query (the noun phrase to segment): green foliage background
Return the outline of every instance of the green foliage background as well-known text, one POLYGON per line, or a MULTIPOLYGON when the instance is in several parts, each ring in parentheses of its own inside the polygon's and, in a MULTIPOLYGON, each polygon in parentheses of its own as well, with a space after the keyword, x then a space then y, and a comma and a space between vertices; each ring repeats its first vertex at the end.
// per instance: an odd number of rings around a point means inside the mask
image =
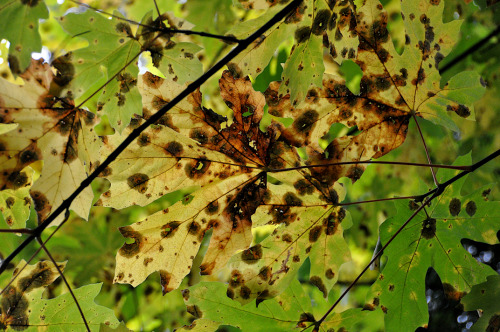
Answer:
MULTIPOLYGON (((95 283, 104 283, 95 302, 114 310, 116 317, 132 330, 157 331, 181 327, 192 322, 196 316, 195 304, 206 313, 196 326, 200 330, 213 330, 222 324, 218 331, 248 331, 291 330, 298 323, 291 318, 287 324, 287 311, 300 310, 321 316, 369 261, 377 242, 379 225, 398 214, 395 203, 387 202, 348 206, 354 224, 343 233, 352 254, 352 261, 342 266, 338 281, 325 300, 318 289, 310 284, 308 261, 301 269, 295 282, 279 297, 265 302, 257 308, 252 302, 245 309, 225 296, 225 284, 208 283, 227 279, 227 275, 200 276, 197 269, 208 244, 205 240, 189 274, 180 288, 164 296, 155 273, 138 287, 113 283, 116 253, 124 240, 117 227, 131 224, 167 207, 189 194, 187 189, 166 196, 144 207, 135 206, 120 210, 93 206, 88 223, 75 215, 50 242, 48 247, 58 261, 68 261, 64 274, 75 288, 95 283), (191 295, 185 304, 181 290, 191 286, 191 295), (279 300, 288 304, 280 308, 279 300), (213 312, 215 308, 225 308, 218 312, 213 312), (279 316, 283 323, 276 323, 279 316)), ((424 120, 420 122, 433 162, 443 164, 452 164, 458 156, 470 155, 473 163, 500 147, 500 119, 498 115, 500 99, 500 46, 497 35, 442 73, 442 82, 465 70, 476 70, 488 84, 483 99, 475 103, 476 121, 458 121, 459 131, 453 132, 424 120)), ((345 202, 349 202, 419 194, 432 187, 432 177, 427 168, 370 165, 356 184, 345 178, 341 180, 347 191, 345 202)), ((171 0, 158 0, 158 7, 194 24, 193 30, 222 34, 232 30, 239 22, 257 18, 262 12, 244 10, 233 5, 231 0, 189 0, 183 3, 171 0)), ((485 0, 466 3, 461 0, 445 0, 444 21, 463 20, 458 44, 440 66, 445 67, 500 25, 500 4, 488 6, 485 0)), ((41 44, 54 57, 85 46, 87 41, 69 36, 79 27, 69 19, 62 27, 56 19, 77 5, 69 1, 60 4, 54 0, 46 0, 49 13, 38 13, 41 43, 32 36, 20 36, 19 42, 39 52, 41 44)), ((370 299, 371 286, 377 279, 379 271, 368 271, 336 310, 345 322, 354 319, 353 330, 384 331, 384 315, 380 309, 372 312, 359 311, 370 299)), ((264 91, 270 82, 280 80, 284 63, 290 52, 293 38, 291 34, 273 51, 269 64, 252 83, 256 91, 264 91)), ((457 195, 467 196, 489 184, 500 181, 500 162, 495 160, 466 178, 461 189, 454 188, 457 195)), ((411 123, 405 144, 380 160, 426 163, 417 129, 411 123)), ((129 19, 138 21, 155 6, 152 1, 109 1, 89 2, 93 6, 109 12, 117 9, 129 19)), ((202 46, 200 60, 204 71, 230 50, 231 46, 215 39, 193 36, 189 39, 202 46)), ((396 0, 381 1, 389 13, 389 30, 398 51, 404 46, 404 29, 400 14, 400 2, 396 0)), ((218 96, 218 78, 216 74, 202 88, 205 105, 222 113, 230 111, 218 96)), ((351 61, 345 61, 339 68, 352 91, 359 89, 360 69, 351 61)), ((485 311, 499 310, 491 298, 478 300, 479 293, 474 289, 463 301, 468 311, 486 303, 485 311)), ((0 233, 0 256, 5 257, 25 238, 0 233)), ((3 40, 0 46, 0 77, 16 81, 7 64, 8 44, 3 40)), ((77 100, 82 100, 106 81, 106 75, 94 81, 95 73, 90 73, 77 100)), ((0 286, 7 282, 15 265, 22 259, 27 260, 36 247, 33 243, 19 255, 11 269, 0 276, 0 286)), ((48 299, 67 292, 58 278, 55 283, 49 285, 43 296, 48 299)), ((110 116, 98 126, 100 135, 110 133, 118 120, 110 116)), ((334 125, 323 145, 334 138, 344 135, 348 128, 334 125)), ((6 20, 0 20, 0 35, 6 39, 14 38, 2 31, 13 31, 6 20)), ((105 181, 99 179, 92 184, 96 195, 107 190, 105 181)), ((482 287, 498 289, 498 278, 489 277, 482 287)), ((423 270, 424 277, 410 281, 409 288, 423 288, 425 274, 423 270)), ((493 185, 489 201, 500 200, 499 186, 493 185)), ((100 49, 94 49, 96 62, 107 61, 100 49)), ((36 225, 36 213, 31 212, 27 227, 36 225)), ((497 218, 489 227, 495 232, 500 228, 497 218)), ((102 97, 97 96, 90 100, 96 106, 102 97)), ((26 67, 29 59, 22 58, 20 66, 26 67)), ((118 70, 122 64, 114 64, 108 70, 118 70)), ((0 227, 7 229, 5 221, 0 221, 0 227)), ((132 39, 126 47, 135 48, 132 39)), ((2 0, 0 8, 10 1, 2 0)), ((201 68, 191 69, 200 74, 201 68)), ((387 330, 396 330, 386 324, 387 330)), ((97 15, 92 10, 87 15, 97 15)), ((93 71, 100 70, 92 64, 93 71)), ((139 98, 138 93, 130 99, 139 98)))

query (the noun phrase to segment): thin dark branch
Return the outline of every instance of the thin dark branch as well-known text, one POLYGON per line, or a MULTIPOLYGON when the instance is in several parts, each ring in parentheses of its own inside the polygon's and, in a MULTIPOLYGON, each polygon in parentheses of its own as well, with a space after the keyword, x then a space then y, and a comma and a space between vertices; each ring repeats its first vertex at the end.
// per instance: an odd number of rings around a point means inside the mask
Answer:
MULTIPOLYGON (((430 165, 432 164, 427 145, 426 143, 419 124, 416 115, 415 117, 415 113, 412 112, 412 115, 415 122, 424 147, 425 152, 428 162, 429 166, 430 165)), ((431 173, 435 184, 437 186, 439 186, 438 180, 437 180, 435 172, 432 166, 430 166, 431 173)))
MULTIPOLYGON (((203 37, 218 39, 228 42, 233 43, 238 43, 242 42, 242 41, 232 36, 218 35, 205 32, 196 31, 181 29, 177 29, 165 28, 159 29, 156 27, 151 26, 129 19, 125 18, 109 13, 76 0, 70 0, 70 1, 82 6, 86 7, 100 13, 138 26, 146 27, 155 31, 159 31, 167 33, 177 33, 187 35, 197 35, 203 37)), ((160 13, 158 17, 161 17, 160 13)))
POLYGON ((378 258, 382 255, 384 251, 388 246, 397 236, 419 212, 423 209, 425 205, 432 200, 436 196, 431 196, 433 197, 427 199, 427 201, 414 211, 414 212, 400 227, 393 235, 383 247, 376 253, 370 261, 365 267, 351 283, 344 291, 336 301, 322 317, 318 321, 313 324, 318 328, 322 323, 333 310, 354 286, 363 275, 378 258))
POLYGON ((497 26, 496 29, 482 39, 477 42, 455 58, 450 61, 446 65, 439 69, 440 74, 442 74, 470 55, 477 51, 485 45, 489 40, 495 36, 500 33, 500 26, 497 26))
POLYGON ((404 197, 400 197, 386 198, 360 201, 355 202, 341 203, 335 205, 341 206, 345 206, 356 205, 361 204, 378 202, 385 201, 399 200, 406 199, 414 199, 420 196, 402 196, 404 197))
POLYGON ((310 165, 302 166, 280 169, 272 169, 266 170, 267 172, 274 173, 290 171, 295 170, 306 169, 316 167, 323 167, 343 165, 368 164, 396 165, 412 166, 419 167, 427 167, 431 166, 437 168, 449 169, 460 170, 468 170, 470 166, 456 166, 435 164, 413 163, 403 162, 381 161, 373 161, 367 160, 369 161, 359 161, 345 162, 329 163, 314 165, 310 165))
POLYGON ((26 228, 22 228, 20 229, 0 229, 0 233, 19 233, 26 234, 30 234, 34 231, 31 229, 26 228))
POLYGON ((161 14, 156 0, 153 0, 153 1, 155 5, 156 10, 159 18, 161 17, 161 14))
POLYGON ((435 189, 421 196, 423 202, 403 224, 399 228, 376 254, 372 258, 370 261, 353 281, 344 291, 340 296, 324 315, 317 321, 313 324, 307 327, 306 329, 314 325, 317 330, 318 328, 327 317, 340 302, 354 286, 362 276, 376 260, 380 258, 384 251, 418 213, 425 208, 426 205, 444 192, 445 188, 464 176, 476 170, 482 166, 500 155, 500 149, 485 158, 471 166, 469 170, 465 170, 441 184, 435 189))
POLYGON ((42 248, 48 256, 56 268, 58 272, 69 291, 78 309, 83 321, 86 328, 88 332, 90 332, 90 329, 82 309, 72 289, 64 275, 62 271, 59 267, 57 263, 49 251, 44 244, 40 237, 37 237, 37 240, 42 248))
POLYGON ((116 149, 85 179, 75 191, 58 206, 48 218, 44 221, 5 259, 0 266, 0 274, 4 271, 9 263, 30 243, 37 237, 64 211, 69 208, 74 199, 87 187, 112 162, 146 129, 157 121, 172 108, 186 97, 197 89, 213 75, 221 69, 241 52, 270 28, 283 19, 289 13, 303 1, 301 0, 293 0, 273 17, 248 37, 241 42, 222 59, 197 79, 191 83, 180 93, 146 121, 141 125, 132 131, 116 149))
POLYGON ((421 195, 414 200, 417 202, 421 202, 427 197, 437 192, 439 196, 444 190, 447 186, 461 178, 466 175, 476 170, 481 167, 485 164, 499 156, 500 156, 500 149, 493 153, 476 163, 470 166, 468 170, 465 170, 456 175, 456 176, 441 184, 436 188, 432 190, 425 194, 421 195))

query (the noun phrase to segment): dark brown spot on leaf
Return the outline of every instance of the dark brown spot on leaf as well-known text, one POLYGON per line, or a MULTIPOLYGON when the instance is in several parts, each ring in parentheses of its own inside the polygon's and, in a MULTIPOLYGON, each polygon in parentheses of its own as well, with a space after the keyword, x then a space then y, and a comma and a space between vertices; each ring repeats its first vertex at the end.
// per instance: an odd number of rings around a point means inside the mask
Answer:
POLYGON ((450 201, 449 206, 449 211, 452 216, 456 216, 460 213, 461 209, 461 202, 459 199, 455 198, 454 198, 450 201))
POLYGON ((138 254, 143 245, 142 236, 139 232, 135 231, 131 226, 119 227, 120 233, 126 238, 130 238, 136 240, 132 243, 125 243, 119 250, 119 254, 124 257, 129 258, 133 257, 134 255, 138 254))
POLYGON ((309 241, 312 242, 316 242, 319 238, 321 234, 322 228, 322 226, 314 226, 309 232, 309 241))
POLYGON ((327 294, 328 294, 327 290, 324 284, 322 279, 318 276, 314 276, 310 278, 310 283, 317 287, 323 294, 323 295, 326 299, 327 294))
POLYGON ((477 209, 476 204, 474 201, 469 201, 466 205, 466 209, 465 209, 467 214, 472 217, 476 212, 477 209))
POLYGON ((434 237, 435 236, 436 228, 436 219, 432 218, 428 218, 424 220, 422 224, 422 228, 421 235, 426 239, 430 239, 434 237))
POLYGON ((137 173, 133 175, 132 175, 127 179, 127 183, 129 187, 136 190, 140 193, 143 194, 146 192, 148 185, 147 183, 149 179, 148 175, 147 175, 143 173, 137 173))

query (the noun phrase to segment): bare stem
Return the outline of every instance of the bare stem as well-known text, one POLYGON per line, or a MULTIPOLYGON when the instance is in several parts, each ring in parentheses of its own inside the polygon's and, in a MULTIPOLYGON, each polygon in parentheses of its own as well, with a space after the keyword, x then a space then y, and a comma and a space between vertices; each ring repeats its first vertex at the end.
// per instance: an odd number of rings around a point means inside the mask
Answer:
POLYGON ((42 248, 48 256, 56 268, 58 272, 69 291, 78 309, 83 321, 86 328, 88 332, 90 332, 90 329, 82 309, 72 289, 59 266, 49 251, 44 244, 40 237, 37 237, 37 240, 42 248))
POLYGON ((31 229, 26 228, 22 228, 20 229, 0 229, 0 233, 19 233, 26 234, 30 234, 34 231, 31 229))
MULTIPOLYGON (((432 163, 431 160, 426 143, 424 138, 420 127, 416 116, 414 115, 416 114, 412 114, 413 117, 415 121, 419 134, 421 138, 429 165, 433 164, 432 163)), ((433 166, 430 166, 431 173, 435 184, 437 186, 439 186, 439 183, 436 177, 435 172, 433 168, 433 166)))

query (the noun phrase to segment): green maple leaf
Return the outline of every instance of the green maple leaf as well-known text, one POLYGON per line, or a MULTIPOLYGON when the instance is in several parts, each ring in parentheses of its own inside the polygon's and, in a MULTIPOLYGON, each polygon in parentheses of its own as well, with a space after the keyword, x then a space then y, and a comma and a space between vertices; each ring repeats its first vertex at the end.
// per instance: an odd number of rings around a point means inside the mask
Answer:
POLYGON ((464 310, 469 311, 478 309, 482 309, 482 314, 478 321, 473 326, 471 330, 472 332, 481 331, 487 331, 494 330, 495 327, 498 327, 498 323, 500 318, 500 306, 498 300, 500 296, 500 276, 496 275, 487 276, 487 281, 483 283, 473 286, 468 294, 461 299, 461 302, 464 306, 464 310))
MULTIPOLYGON (((339 64, 346 58, 354 58, 357 52, 358 40, 355 33, 352 19, 354 10, 350 2, 335 2, 320 0, 315 0, 309 5, 304 2, 296 9, 282 22, 277 24, 252 43, 250 47, 238 55, 228 66, 242 75, 251 75, 255 77, 260 74, 269 62, 277 46, 287 40, 292 34, 296 39, 290 55, 285 64, 282 76, 283 84, 278 91, 282 94, 289 94, 294 103, 302 101, 311 87, 322 85, 323 73, 325 69, 323 61, 323 52, 325 48, 339 64)), ((276 1, 240 1, 244 7, 254 9, 269 8, 266 13, 255 19, 244 22, 236 26, 227 33, 233 35, 241 39, 246 37, 284 7, 283 3, 276 1)))
MULTIPOLYGON (((203 282, 182 291, 188 312, 197 318, 191 326, 199 331, 208 331, 221 324, 234 326, 239 328, 243 331, 313 331, 313 324, 316 320, 311 302, 300 283, 295 278, 280 295, 273 299, 263 301, 257 307, 255 302, 242 305, 226 297, 226 286, 220 283, 212 282, 203 282), (203 329, 204 324, 208 327, 203 329)), ((334 313, 327 317, 320 327, 320 331, 345 330, 359 331, 369 326, 370 319, 377 319, 382 311, 361 311, 361 309, 350 309, 339 313, 334 313)))
MULTIPOLYGON (((52 299, 43 299, 38 295, 31 298, 30 308, 31 312, 29 319, 28 325, 31 329, 40 331, 66 331, 70 330, 77 331, 85 331, 86 329, 80 313, 71 295, 67 293, 52 299)), ((102 284, 91 284, 72 290, 79 303, 84 314, 91 331, 101 331, 101 325, 112 328, 117 327, 119 323, 113 312, 113 310, 96 304, 94 300, 99 293, 101 289, 102 284)))
POLYGON ((44 1, 27 1, 9 0, 3 1, 0 5, 0 39, 5 39, 10 42, 9 53, 9 64, 13 73, 17 75, 24 71, 30 65, 32 52, 40 52, 42 47, 40 35, 38 31, 39 26, 38 23, 40 19, 46 19, 50 16, 44 1), (19 22, 19 24, 14 24, 11 22, 19 22))
MULTIPOLYGON (((381 306, 386 313, 386 328, 398 330, 410 327, 415 328, 428 322, 428 316, 424 280, 428 268, 433 267, 439 275, 443 283, 448 285, 456 292, 469 292, 473 285, 485 281, 487 276, 495 273, 491 268, 476 261, 462 246, 461 239, 465 238, 488 243, 496 242, 495 232, 500 216, 500 202, 485 201, 482 195, 484 188, 465 196, 461 196, 461 189, 465 181, 465 177, 448 186, 440 197, 434 200, 427 209, 428 216, 423 212, 419 213, 396 238, 387 249, 385 253, 388 257, 388 261, 381 273, 378 280, 372 287, 374 299, 372 303, 381 306)), ((398 214, 382 224, 380 228, 381 242, 385 243, 412 213, 411 206, 402 202, 397 204, 398 214)), ((437 175, 439 182, 443 182, 454 176, 458 172, 451 170, 440 170, 437 175)), ((457 165, 471 164, 470 156, 457 158, 457 165)))
POLYGON ((171 38, 174 34, 159 31, 162 27, 162 21, 167 20, 171 28, 189 28, 193 26, 188 23, 165 14, 161 17, 153 21, 151 11, 143 17, 140 27, 134 36, 129 24, 118 18, 107 19, 99 13, 88 10, 80 14, 71 13, 59 18, 60 23, 71 35, 82 37, 88 41, 89 46, 85 48, 76 50, 54 60, 54 66, 59 70, 58 77, 67 80, 75 97, 82 99, 87 96, 89 89, 93 91, 97 80, 104 77, 104 82, 109 79, 98 99, 97 110, 108 116, 111 126, 120 132, 128 125, 133 114, 142 115, 141 97, 137 87, 137 76, 139 71, 136 59, 142 51, 149 51, 153 61, 153 65, 166 75, 181 83, 195 80, 202 72, 202 65, 194 54, 202 48, 194 44, 185 42, 176 44, 171 38))

